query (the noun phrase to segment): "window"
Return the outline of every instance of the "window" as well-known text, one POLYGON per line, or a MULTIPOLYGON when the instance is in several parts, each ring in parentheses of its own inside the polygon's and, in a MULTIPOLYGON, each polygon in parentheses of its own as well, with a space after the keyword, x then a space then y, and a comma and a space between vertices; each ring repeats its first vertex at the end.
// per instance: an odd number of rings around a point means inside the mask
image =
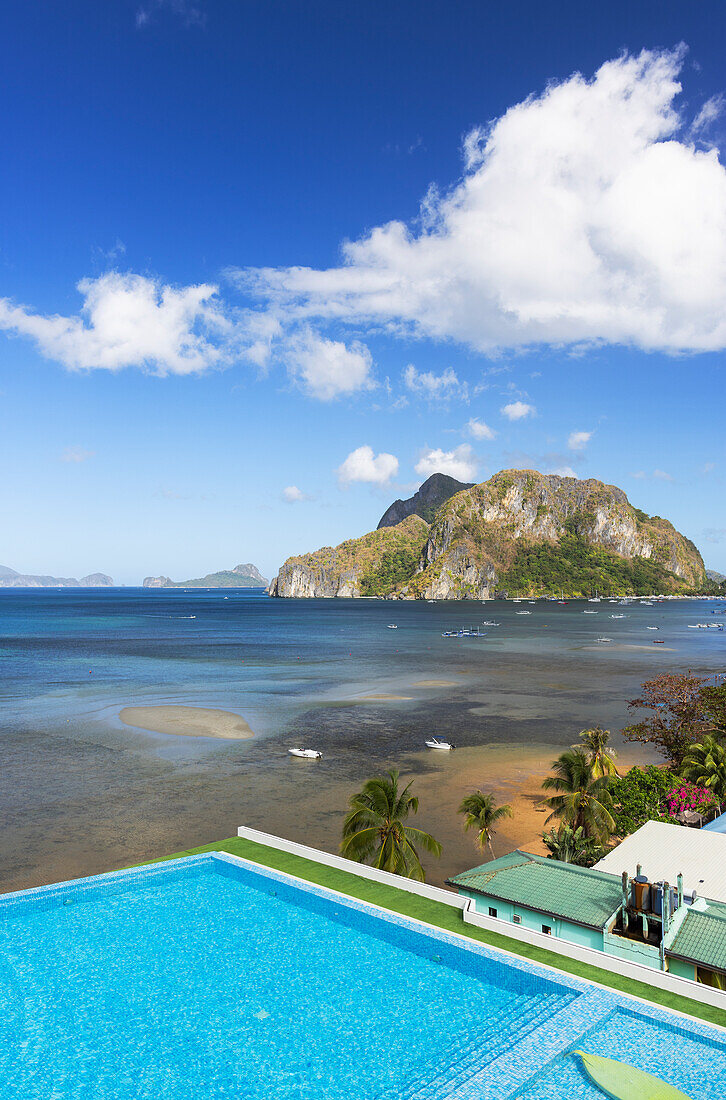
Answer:
POLYGON ((489 906, 488 913, 490 917, 496 918, 498 913, 497 908, 489 906))
POLYGON ((547 935, 551 935, 552 931, 551 926, 544 924, 542 924, 541 929, 542 933, 546 934, 547 935))
POLYGON ((513 915, 512 920, 512 922, 516 924, 520 924, 521 922, 521 916, 517 915, 513 915))

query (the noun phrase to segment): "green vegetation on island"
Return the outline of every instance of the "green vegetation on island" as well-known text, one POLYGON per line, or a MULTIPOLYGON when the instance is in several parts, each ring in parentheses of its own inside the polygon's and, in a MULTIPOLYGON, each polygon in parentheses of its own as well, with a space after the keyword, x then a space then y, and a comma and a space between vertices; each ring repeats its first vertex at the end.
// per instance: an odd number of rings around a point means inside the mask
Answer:
POLYGON ((633 507, 622 490, 592 479, 581 480, 525 470, 502 471, 479 485, 459 488, 441 475, 433 475, 411 499, 392 504, 375 532, 287 560, 270 587, 272 596, 359 596, 412 599, 485 599, 504 594, 526 596, 561 594, 574 598, 592 595, 627 595, 687 593, 718 582, 707 580, 699 550, 666 520, 633 507))

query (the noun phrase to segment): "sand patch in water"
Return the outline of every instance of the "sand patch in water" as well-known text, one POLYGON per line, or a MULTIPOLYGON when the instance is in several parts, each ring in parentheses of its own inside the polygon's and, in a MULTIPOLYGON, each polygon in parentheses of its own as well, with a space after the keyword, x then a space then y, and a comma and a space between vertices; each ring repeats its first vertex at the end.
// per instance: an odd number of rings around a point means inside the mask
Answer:
POLYGON ((253 738, 254 734, 247 722, 238 714, 220 709, 204 708, 181 705, 157 705, 155 706, 137 706, 125 707, 120 711, 119 718, 125 725, 163 734, 192 737, 202 737, 233 740, 253 738))

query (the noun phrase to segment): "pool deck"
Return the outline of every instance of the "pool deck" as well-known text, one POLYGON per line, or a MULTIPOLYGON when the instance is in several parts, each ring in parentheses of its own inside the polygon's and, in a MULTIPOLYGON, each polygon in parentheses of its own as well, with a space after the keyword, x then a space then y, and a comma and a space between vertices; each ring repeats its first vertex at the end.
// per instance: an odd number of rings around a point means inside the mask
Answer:
POLYGON ((517 955, 668 1009, 726 1028, 726 1011, 695 1000, 671 993, 523 942, 515 938, 471 926, 463 921, 460 911, 440 902, 310 860, 289 852, 240 837, 234 837, 149 861, 157 863, 207 852, 226 852, 403 915, 517 955))

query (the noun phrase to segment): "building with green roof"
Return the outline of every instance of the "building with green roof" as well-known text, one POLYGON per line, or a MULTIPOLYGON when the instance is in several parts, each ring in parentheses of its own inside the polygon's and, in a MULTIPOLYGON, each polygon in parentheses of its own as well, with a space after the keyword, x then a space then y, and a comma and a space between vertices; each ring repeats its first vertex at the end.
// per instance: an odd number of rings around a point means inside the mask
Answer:
POLYGON ((726 904, 698 897, 684 898, 682 885, 667 892, 674 898, 665 916, 652 912, 634 912, 629 877, 569 864, 518 850, 446 880, 460 894, 470 899, 475 912, 542 934, 549 935, 635 963, 669 971, 673 974, 726 989, 726 904))
POLYGON ((604 930, 612 925, 623 904, 623 892, 621 880, 612 875, 517 850, 509 854, 458 875, 448 881, 459 893, 472 899, 476 911, 587 947, 604 950, 604 930))

